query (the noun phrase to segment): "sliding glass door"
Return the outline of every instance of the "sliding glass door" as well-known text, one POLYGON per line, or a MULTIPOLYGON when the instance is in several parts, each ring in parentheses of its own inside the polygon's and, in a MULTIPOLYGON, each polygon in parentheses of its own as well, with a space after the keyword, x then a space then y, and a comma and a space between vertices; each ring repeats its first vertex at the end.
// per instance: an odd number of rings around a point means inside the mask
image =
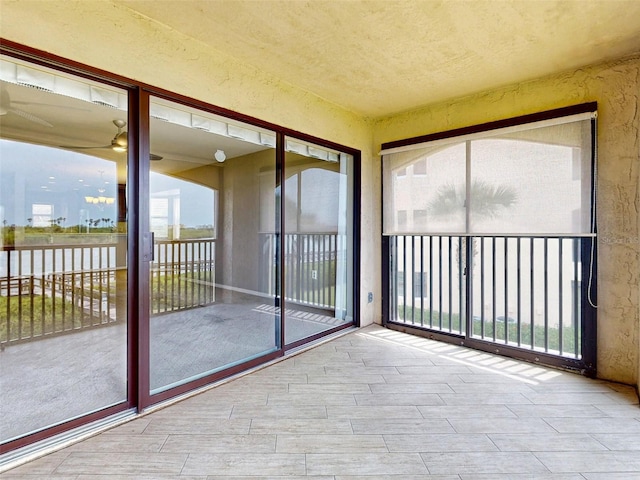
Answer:
MULTIPOLYGON (((275 133, 154 97, 150 107, 151 125, 150 130, 149 223, 154 241, 149 273, 150 317, 150 394, 155 394, 276 351, 280 348, 280 317, 276 308, 276 292, 264 289, 260 281, 260 267, 274 258, 274 250, 265 249, 258 229, 261 209, 275 215, 275 204, 261 204, 260 188, 275 189, 275 133)), ((275 269, 262 273, 271 284, 275 284, 275 269)))
POLYGON ((288 350, 355 323, 357 207, 357 152, 303 134, 287 137, 289 130, 84 67, 70 65, 64 72, 45 66, 52 63, 11 50, 0 61, 0 453, 9 452, 92 422, 109 422, 114 416, 132 416, 152 405, 278 358, 288 350))
POLYGON ((62 424, 78 424, 78 418, 97 418, 106 412, 126 409, 127 391, 127 157, 127 112, 128 96, 126 91, 2 56, 0 72, 2 113, 0 119, 0 438, 2 443, 39 432, 46 428, 59 429, 62 424))
POLYGON ((353 322, 352 280, 353 250, 349 242, 353 237, 353 196, 350 181, 353 169, 353 159, 350 155, 291 138, 285 140, 284 185, 282 201, 284 205, 283 270, 285 314, 285 340, 287 345, 296 343, 304 339, 353 322))

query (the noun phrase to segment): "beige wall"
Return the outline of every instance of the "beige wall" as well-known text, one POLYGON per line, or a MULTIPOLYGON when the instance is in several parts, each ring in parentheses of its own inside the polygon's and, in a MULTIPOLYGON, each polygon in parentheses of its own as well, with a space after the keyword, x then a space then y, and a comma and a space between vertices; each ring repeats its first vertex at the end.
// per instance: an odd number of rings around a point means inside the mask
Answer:
POLYGON ((640 188, 639 130, 640 126, 640 58, 635 57, 613 63, 583 69, 446 102, 376 121, 374 129, 374 146, 378 149, 381 143, 576 104, 592 101, 598 101, 598 165, 599 264, 598 287, 598 373, 600 377, 630 384, 639 385, 638 372, 640 368, 640 336, 639 303, 640 249, 638 216, 640 188))
MULTIPOLYGON (((254 291, 261 291, 257 266, 261 264, 259 240, 260 208, 260 181, 259 174, 262 168, 274 167, 275 159, 275 151, 271 149, 228 160, 222 169, 224 178, 223 187, 220 192, 220 217, 218 221, 219 235, 217 249, 218 265, 222 265, 218 282, 224 285, 254 291)), ((275 171, 273 177, 273 184, 275 189, 275 171)))

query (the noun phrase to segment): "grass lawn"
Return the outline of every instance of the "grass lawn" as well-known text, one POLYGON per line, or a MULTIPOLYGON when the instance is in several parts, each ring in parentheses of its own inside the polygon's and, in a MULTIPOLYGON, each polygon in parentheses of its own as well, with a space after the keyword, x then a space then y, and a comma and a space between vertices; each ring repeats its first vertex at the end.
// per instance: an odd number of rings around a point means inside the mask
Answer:
POLYGON ((83 326, 83 315, 87 317, 81 308, 60 298, 55 298, 39 295, 20 295, 22 296, 0 297, 0 342, 4 342, 54 333, 75 329, 83 326))
MULTIPOLYGON (((561 332, 559 328, 550 327, 546 328, 546 338, 544 325, 534 325, 532 333, 531 324, 522 321, 518 338, 518 323, 509 323, 505 325, 504 321, 495 321, 495 337, 493 319, 485 318, 483 323, 478 317, 473 319, 473 337, 481 339, 503 343, 507 343, 505 332, 508 336, 508 344, 528 348, 545 349, 551 352, 560 352, 560 337, 562 333, 562 354, 578 354, 581 340, 579 331, 577 340, 578 352, 576 352, 576 333, 574 327, 564 327, 561 332), (484 323, 484 332, 482 328, 484 323)), ((453 333, 463 333, 466 329, 466 320, 460 318, 460 314, 452 313, 417 309, 413 310, 410 306, 405 307, 399 304, 397 314, 396 321, 408 324, 413 324, 453 333)))

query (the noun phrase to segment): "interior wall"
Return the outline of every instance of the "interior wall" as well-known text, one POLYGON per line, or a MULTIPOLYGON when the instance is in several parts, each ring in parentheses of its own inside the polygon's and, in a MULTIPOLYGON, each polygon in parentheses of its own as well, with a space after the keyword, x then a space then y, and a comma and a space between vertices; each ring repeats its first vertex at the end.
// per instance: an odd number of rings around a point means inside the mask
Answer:
MULTIPOLYGON (((69 1, 61 8, 60 2, 2 0, 1 33, 2 38, 72 60, 285 127, 360 150, 362 154, 362 240, 361 245, 362 259, 380 258, 379 238, 380 226, 376 191, 380 185, 376 182, 371 140, 372 122, 305 91, 298 89, 235 59, 200 43, 183 34, 140 15, 123 6, 106 1, 69 1)), ((380 317, 380 263, 363 260, 361 264, 361 324, 365 325, 380 317), (375 303, 367 304, 367 291, 375 292, 375 303)))
POLYGON ((582 69, 445 102, 425 108, 378 120, 374 127, 374 144, 378 149, 382 143, 577 104, 593 101, 598 101, 598 218, 599 246, 598 281, 598 377, 639 386, 640 356, 640 250, 638 209, 640 211, 640 163, 639 146, 640 124, 640 56, 582 69))
MULTIPOLYGON (((219 251, 224 268, 222 284, 251 291, 260 291, 259 265, 262 260, 259 239, 261 206, 259 174, 262 168, 275 166, 275 150, 269 149, 252 154, 227 160, 223 168, 225 180, 222 193, 225 203, 222 207, 223 213, 219 219, 220 232, 219 251)), ((275 169, 271 183, 275 189, 275 169)))

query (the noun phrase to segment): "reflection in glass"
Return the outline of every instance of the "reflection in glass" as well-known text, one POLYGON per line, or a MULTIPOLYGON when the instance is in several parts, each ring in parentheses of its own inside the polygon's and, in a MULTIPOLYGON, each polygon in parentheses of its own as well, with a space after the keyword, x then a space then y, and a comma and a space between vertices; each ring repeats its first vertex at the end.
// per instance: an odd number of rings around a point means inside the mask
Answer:
POLYGON ((353 160, 351 156, 289 139, 286 144, 284 201, 285 205, 284 265, 285 305, 285 342, 289 344, 333 328, 353 321, 351 286, 352 249, 348 240, 352 237, 352 194, 350 183, 353 160))
POLYGON ((0 347, 0 441, 4 442, 127 401, 127 289, 126 256, 127 234, 125 197, 126 185, 126 154, 105 147, 117 131, 111 120, 127 117, 125 92, 2 57, 0 72, 2 102, 0 120, 0 347), (105 100, 101 103, 93 101, 99 97, 105 100))
POLYGON ((151 162, 150 187, 150 226, 154 236, 154 258, 150 266, 151 317, 150 322, 150 391, 154 394, 277 350, 279 346, 279 319, 274 292, 269 288, 275 284, 275 269, 264 269, 265 261, 275 256, 275 251, 267 245, 260 229, 261 208, 275 217, 275 203, 261 205, 259 191, 267 185, 275 189, 275 134, 196 110, 154 98, 151 105, 151 150, 163 159, 151 162))

